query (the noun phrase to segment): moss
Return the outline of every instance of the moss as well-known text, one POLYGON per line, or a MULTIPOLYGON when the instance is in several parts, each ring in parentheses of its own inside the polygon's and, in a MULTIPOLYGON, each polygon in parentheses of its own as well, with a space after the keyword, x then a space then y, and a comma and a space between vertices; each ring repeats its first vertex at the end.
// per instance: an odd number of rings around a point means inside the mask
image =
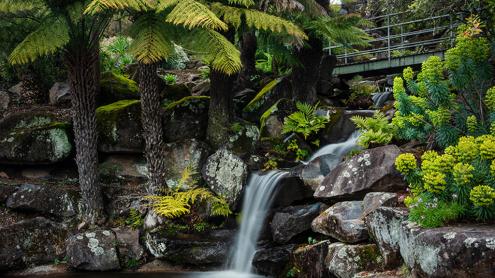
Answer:
POLYGON ((100 83, 101 85, 101 90, 104 91, 111 92, 115 94, 134 94, 137 98, 139 95, 139 88, 136 82, 130 79, 123 75, 117 73, 111 72, 106 72, 102 74, 100 83))
POLYGON ((120 113, 130 107, 140 103, 140 100, 122 100, 97 108, 96 113, 97 122, 98 126, 99 134, 109 141, 112 142, 117 142, 118 138, 117 131, 117 124, 118 118, 120 113))
POLYGON ((163 107, 165 111, 169 111, 173 110, 178 107, 187 107, 191 104, 199 101, 203 101, 210 100, 210 96, 188 96, 176 101, 172 102, 165 105, 163 105, 163 107))

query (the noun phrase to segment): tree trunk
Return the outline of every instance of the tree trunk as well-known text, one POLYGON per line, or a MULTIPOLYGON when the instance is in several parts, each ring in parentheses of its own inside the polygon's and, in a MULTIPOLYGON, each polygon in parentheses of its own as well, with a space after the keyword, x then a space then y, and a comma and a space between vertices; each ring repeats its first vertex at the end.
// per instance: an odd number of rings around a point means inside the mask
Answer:
POLYGON ((148 165, 150 176, 149 184, 146 190, 150 193, 155 194, 166 186, 164 157, 164 148, 163 129, 160 103, 160 92, 158 87, 157 64, 145 64, 139 63, 139 86, 141 94, 141 106, 142 112, 141 116, 144 133, 145 145, 145 155, 148 165))
POLYGON ((243 67, 239 75, 238 83, 241 89, 248 88, 252 87, 251 76, 256 75, 256 60, 257 40, 256 35, 252 32, 245 32, 242 34, 241 47, 241 60, 243 67))
POLYGON ((99 72, 99 51, 97 47, 91 49, 82 45, 77 45, 72 51, 68 51, 66 58, 68 66, 69 81, 71 86, 74 130, 76 150, 76 163, 77 163, 82 199, 82 209, 81 214, 84 221, 89 224, 97 224, 104 219, 102 190, 99 183, 98 170, 97 136, 96 121, 96 98, 99 88, 100 73, 99 72))
POLYGON ((211 145, 216 148, 219 148, 227 142, 229 134, 231 122, 234 112, 234 108, 232 92, 235 76, 236 75, 227 75, 212 69, 210 75, 210 81, 211 85, 210 90, 210 99, 208 123, 207 138, 211 145))
POLYGON ((322 41, 311 36, 308 41, 308 45, 299 50, 296 54, 297 59, 300 64, 294 68, 291 76, 292 84, 293 99, 299 101, 306 102, 312 104, 317 101, 317 90, 316 86, 319 79, 320 67, 323 54, 323 45, 322 41))
POLYGON ((337 63, 337 57, 334 55, 324 55, 323 59, 321 61, 318 85, 317 88, 317 94, 327 95, 331 94, 333 72, 335 67, 337 63))

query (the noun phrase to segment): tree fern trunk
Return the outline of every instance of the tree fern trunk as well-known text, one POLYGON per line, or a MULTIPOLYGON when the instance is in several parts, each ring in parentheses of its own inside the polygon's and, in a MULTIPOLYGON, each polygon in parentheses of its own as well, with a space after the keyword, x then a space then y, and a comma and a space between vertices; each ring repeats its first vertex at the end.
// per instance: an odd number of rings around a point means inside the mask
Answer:
POLYGON ((257 42, 256 35, 252 32, 245 32, 242 34, 241 49, 241 60, 243 67, 239 75, 238 82, 241 89, 248 88, 252 86, 251 78, 256 72, 256 58, 257 42))
POLYGON ((235 75, 227 75, 212 69, 210 75, 210 80, 211 84, 210 91, 210 98, 209 113, 207 135, 208 140, 213 147, 217 148, 222 146, 228 139, 232 119, 234 112, 234 108, 232 92, 235 75))
POLYGON ((313 104, 317 101, 317 87, 316 89, 320 74, 320 67, 323 54, 323 45, 322 41, 311 36, 308 41, 308 45, 297 51, 296 56, 300 64, 294 68, 291 76, 293 99, 296 100, 313 104))
POLYGON ((69 51, 66 57, 72 96, 73 117, 76 151, 76 163, 77 163, 82 199, 82 209, 81 213, 84 221, 90 224, 95 224, 104 219, 102 190, 99 183, 98 170, 97 136, 96 121, 96 97, 99 87, 99 55, 98 48, 90 49, 85 48, 84 45, 74 47, 73 51, 69 51))
POLYGON ((139 63, 139 86, 141 94, 142 122, 144 132, 145 146, 145 156, 147 160, 150 176, 149 184, 147 189, 149 193, 156 193, 166 185, 165 177, 164 150, 163 127, 162 122, 159 91, 157 80, 157 64, 145 64, 139 63))
POLYGON ((320 67, 319 72, 319 78, 317 88, 317 94, 327 95, 331 93, 332 87, 332 80, 333 72, 337 63, 337 57, 334 55, 324 55, 324 57, 322 58, 320 67))

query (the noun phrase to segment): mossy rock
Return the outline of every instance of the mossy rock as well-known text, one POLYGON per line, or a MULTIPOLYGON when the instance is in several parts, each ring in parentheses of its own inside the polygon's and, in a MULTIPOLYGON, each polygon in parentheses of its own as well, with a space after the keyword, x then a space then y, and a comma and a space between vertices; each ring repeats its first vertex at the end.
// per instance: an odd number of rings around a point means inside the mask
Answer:
POLYGON ((140 100, 122 100, 117 102, 97 108, 96 112, 98 133, 99 137, 99 150, 106 153, 139 153, 143 151, 144 142, 142 134, 141 113, 140 100))
POLYGON ((227 148, 234 152, 235 154, 243 157, 254 152, 258 144, 260 137, 260 132, 257 126, 249 122, 245 121, 237 121, 232 124, 227 144, 227 148))
POLYGON ((162 91, 161 90, 161 95, 162 99, 165 99, 171 101, 176 101, 181 99, 187 97, 191 96, 191 92, 189 88, 184 84, 164 84, 163 87, 164 87, 162 91))
POLYGON ((130 79, 123 75, 111 72, 106 72, 101 75, 100 86, 101 86, 99 100, 98 102, 102 105, 110 104, 121 100, 138 99, 140 98, 139 89, 138 85, 135 81, 130 79))
POLYGON ((206 132, 208 123, 208 111, 210 98, 207 96, 188 96, 177 101, 165 103, 163 106, 164 112, 164 137, 167 142, 171 142, 180 141, 188 139, 193 139, 204 140, 206 136, 206 132))
POLYGON ((72 144, 70 140, 69 133, 70 123, 59 121, 56 115, 45 112, 22 112, 13 114, 4 119, 0 123, 0 163, 9 164, 50 164, 62 161, 68 158, 72 152, 72 144))

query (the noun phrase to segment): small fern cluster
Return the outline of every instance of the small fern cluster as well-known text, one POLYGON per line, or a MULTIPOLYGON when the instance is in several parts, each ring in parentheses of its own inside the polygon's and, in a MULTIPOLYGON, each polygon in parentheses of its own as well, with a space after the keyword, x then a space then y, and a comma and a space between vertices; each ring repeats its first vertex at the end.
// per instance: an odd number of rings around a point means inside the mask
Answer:
POLYGON ((318 115, 317 112, 318 104, 313 106, 307 103, 297 102, 296 106, 298 110, 284 119, 283 133, 294 133, 302 135, 306 140, 310 135, 315 134, 326 126, 326 124, 330 121, 329 117, 318 115))
POLYGON ((395 125, 391 124, 387 118, 383 113, 378 111, 371 117, 353 116, 351 119, 360 131, 360 134, 358 142, 359 146, 365 148, 369 148, 371 144, 373 146, 386 145, 390 143, 395 135, 396 129, 395 125))

